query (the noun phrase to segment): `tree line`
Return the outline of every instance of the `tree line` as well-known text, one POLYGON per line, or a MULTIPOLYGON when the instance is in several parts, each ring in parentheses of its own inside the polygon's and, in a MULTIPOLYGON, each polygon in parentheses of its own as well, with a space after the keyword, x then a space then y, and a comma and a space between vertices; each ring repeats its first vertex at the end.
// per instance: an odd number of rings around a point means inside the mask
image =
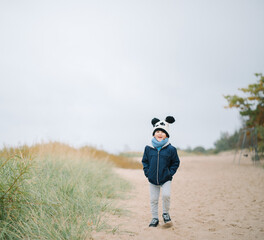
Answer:
POLYGON ((254 143, 258 151, 263 157, 264 147, 264 76, 260 73, 256 73, 257 80, 255 84, 250 84, 245 88, 238 88, 245 96, 231 95, 224 95, 224 98, 227 100, 228 104, 225 108, 237 108, 242 118, 242 125, 240 129, 231 134, 227 132, 222 132, 219 139, 214 142, 214 148, 208 149, 203 148, 202 146, 198 146, 192 149, 189 147, 184 150, 188 152, 201 153, 217 153, 223 151, 235 149, 238 145, 241 146, 241 141, 243 141, 240 133, 245 133, 245 141, 244 148, 248 147, 252 145, 252 139, 254 139, 254 143))

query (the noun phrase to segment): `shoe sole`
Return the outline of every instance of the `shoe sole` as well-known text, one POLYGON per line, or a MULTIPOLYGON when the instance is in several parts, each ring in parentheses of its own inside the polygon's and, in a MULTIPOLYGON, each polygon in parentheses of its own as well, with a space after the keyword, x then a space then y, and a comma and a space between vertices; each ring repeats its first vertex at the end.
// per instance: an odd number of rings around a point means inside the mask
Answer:
POLYGON ((171 225, 173 225, 171 221, 168 222, 162 225, 163 228, 169 228, 173 226, 171 225))
POLYGON ((158 225, 154 226, 148 226, 151 227, 157 227, 158 225))

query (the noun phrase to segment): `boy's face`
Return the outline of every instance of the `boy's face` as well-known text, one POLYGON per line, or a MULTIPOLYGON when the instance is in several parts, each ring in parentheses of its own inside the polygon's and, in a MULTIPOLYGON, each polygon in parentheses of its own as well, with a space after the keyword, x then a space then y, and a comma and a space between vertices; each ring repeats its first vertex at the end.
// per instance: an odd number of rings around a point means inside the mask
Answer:
POLYGON ((166 133, 160 130, 156 130, 158 131, 155 131, 154 136, 156 139, 156 140, 160 142, 161 141, 165 139, 166 137, 167 139, 166 133))

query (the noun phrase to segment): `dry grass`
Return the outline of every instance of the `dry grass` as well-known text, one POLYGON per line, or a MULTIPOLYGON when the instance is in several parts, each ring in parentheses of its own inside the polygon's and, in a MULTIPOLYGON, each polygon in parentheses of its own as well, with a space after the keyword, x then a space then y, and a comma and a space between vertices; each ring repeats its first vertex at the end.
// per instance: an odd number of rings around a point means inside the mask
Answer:
POLYGON ((24 145, 18 148, 9 147, 11 148, 4 147, 0 152, 0 157, 8 158, 10 155, 14 155, 22 152, 23 156, 27 156, 38 157, 42 158, 46 156, 51 156, 56 158, 54 159, 62 159, 66 157, 74 159, 83 159, 87 160, 91 159, 101 161, 105 161, 110 163, 117 167, 123 168, 134 169, 138 169, 142 168, 141 164, 137 162, 132 159, 125 156, 119 155, 110 154, 105 151, 97 149, 93 147, 86 146, 79 148, 75 148, 66 144, 58 142, 50 142, 46 143, 42 143, 31 146, 24 145))

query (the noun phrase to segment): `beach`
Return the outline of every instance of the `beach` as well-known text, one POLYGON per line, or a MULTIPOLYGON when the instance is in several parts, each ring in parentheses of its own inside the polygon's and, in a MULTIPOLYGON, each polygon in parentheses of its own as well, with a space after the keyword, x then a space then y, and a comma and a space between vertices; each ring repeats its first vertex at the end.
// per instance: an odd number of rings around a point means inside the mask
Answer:
POLYGON ((150 228, 148 225, 151 219, 149 197, 149 184, 143 173, 143 170, 133 170, 116 168, 115 171, 123 178, 129 181, 132 185, 132 189, 124 199, 118 200, 117 205, 124 210, 124 214, 108 216, 108 222, 117 230, 114 232, 97 232, 92 235, 92 239, 112 239, 151 240, 156 239, 169 240, 173 239, 186 240, 208 239, 213 240, 223 239, 234 240, 238 240, 264 239, 264 171, 263 167, 253 164, 249 157, 242 157, 240 163, 233 161, 234 157, 234 153, 223 153, 223 154, 207 156, 180 156, 181 163, 179 168, 172 181, 170 215, 172 220, 173 226, 169 228, 163 228, 161 197, 159 204, 159 217, 160 223, 157 228, 150 228))

